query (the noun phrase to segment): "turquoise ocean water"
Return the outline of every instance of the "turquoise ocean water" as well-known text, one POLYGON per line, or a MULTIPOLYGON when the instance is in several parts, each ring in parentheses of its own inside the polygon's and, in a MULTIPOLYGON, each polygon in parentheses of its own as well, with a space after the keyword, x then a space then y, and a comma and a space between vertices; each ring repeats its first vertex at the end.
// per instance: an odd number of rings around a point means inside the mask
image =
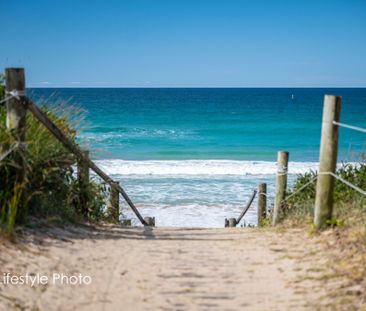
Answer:
MULTIPOLYGON (((121 183, 144 215, 156 216, 157 225, 218 227, 223 225, 224 218, 237 216, 253 190, 259 182, 268 182, 269 204, 273 197, 276 168, 276 154, 278 150, 290 151, 289 180, 290 184, 298 173, 317 168, 323 100, 324 94, 342 95, 343 99, 341 121, 366 128, 366 89, 266 89, 260 88, 250 89, 230 88, 214 89, 140 89, 109 88, 29 89, 29 94, 37 101, 61 102, 66 101, 85 110, 86 120, 81 126, 82 130, 78 138, 82 145, 95 151, 92 155, 99 165, 121 183)), ((346 129, 340 129, 339 161, 358 161, 365 150, 366 135, 346 129)), ((254 206, 244 219, 246 223, 256 224, 256 214, 254 206)), ((134 218, 125 204, 121 202, 126 216, 134 218)))

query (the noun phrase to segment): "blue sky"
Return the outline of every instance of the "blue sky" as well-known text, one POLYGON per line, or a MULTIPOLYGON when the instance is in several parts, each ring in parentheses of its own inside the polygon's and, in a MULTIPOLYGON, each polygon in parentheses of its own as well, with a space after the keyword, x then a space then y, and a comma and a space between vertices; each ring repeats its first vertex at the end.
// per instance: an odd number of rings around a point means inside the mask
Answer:
POLYGON ((3 26, 0 44, 0 68, 19 66, 26 68, 27 84, 31 87, 328 87, 366 87, 366 0, 360 0, 237 0, 168 0, 92 1, 0 0, 0 9, 3 26))

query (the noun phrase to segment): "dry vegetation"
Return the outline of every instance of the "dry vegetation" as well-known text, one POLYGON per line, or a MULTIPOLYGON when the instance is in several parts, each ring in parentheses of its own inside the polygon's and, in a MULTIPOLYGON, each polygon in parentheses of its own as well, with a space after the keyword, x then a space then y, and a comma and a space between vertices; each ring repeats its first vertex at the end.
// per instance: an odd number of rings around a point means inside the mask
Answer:
POLYGON ((315 290, 320 290, 325 291, 319 301, 315 301, 310 305, 316 310, 366 310, 366 209, 358 204, 339 204, 335 206, 335 220, 328 230, 316 233, 311 223, 311 214, 305 212, 304 210, 310 211, 309 206, 305 206, 303 211, 292 212, 288 214, 283 224, 278 230, 287 230, 290 228, 301 227, 308 232, 309 238, 308 242, 304 246, 307 251, 306 255, 302 254, 296 258, 298 263, 298 269, 301 270, 301 266, 303 262, 308 260, 312 261, 312 268, 302 271, 301 277, 296 280, 301 290, 302 284, 312 283, 315 290))

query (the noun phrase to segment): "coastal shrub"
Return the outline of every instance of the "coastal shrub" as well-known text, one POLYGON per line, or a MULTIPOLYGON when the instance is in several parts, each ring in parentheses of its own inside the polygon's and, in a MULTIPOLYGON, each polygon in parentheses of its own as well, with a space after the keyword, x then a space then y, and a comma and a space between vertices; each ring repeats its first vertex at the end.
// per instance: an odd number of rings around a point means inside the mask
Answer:
MULTIPOLYGON (((10 234, 14 225, 28 222, 30 218, 41 220, 54 219, 61 221, 77 221, 82 219, 97 220, 103 216, 105 187, 92 180, 83 186, 79 184, 75 171, 76 159, 56 138, 28 112, 27 117, 27 127, 25 147, 25 152, 20 148, 15 148, 13 152, 0 161, 0 226, 3 231, 10 234), (18 168, 16 159, 23 156, 25 163, 25 178, 20 181, 16 179, 18 168), (82 206, 80 196, 85 199, 86 204, 82 206)), ((58 105, 51 108, 41 107, 47 115, 72 141, 76 142, 76 135, 75 124, 81 121, 83 117, 83 111, 69 105, 65 106, 58 105)), ((16 144, 15 136, 11 131, 7 130, 5 125, 6 115, 6 110, 3 104, 0 108, 0 156, 16 144)), ((1 99, 5 94, 0 91, 1 99)))
MULTIPOLYGON (((306 173, 298 175, 294 183, 292 188, 288 191, 287 195, 294 194, 286 203, 283 217, 302 220, 305 218, 312 219, 314 210, 314 206, 316 191, 316 183, 317 171, 310 171, 306 173), (309 185, 299 192, 297 191, 307 184, 309 185)), ((336 217, 342 217, 352 210, 356 209, 361 210, 365 208, 366 201, 365 197, 355 190, 346 185, 340 181, 336 179, 334 191, 335 218, 332 222, 332 224, 340 224, 344 222, 336 217)), ((362 162, 357 164, 343 163, 341 165, 337 170, 337 175, 362 189, 366 189, 366 163, 362 162)))

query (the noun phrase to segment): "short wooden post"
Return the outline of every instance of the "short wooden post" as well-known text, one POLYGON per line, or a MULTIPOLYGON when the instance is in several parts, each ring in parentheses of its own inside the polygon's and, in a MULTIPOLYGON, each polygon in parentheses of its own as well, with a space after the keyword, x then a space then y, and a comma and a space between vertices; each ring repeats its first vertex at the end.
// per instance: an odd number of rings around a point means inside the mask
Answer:
POLYGON ((225 225, 223 226, 228 227, 236 227, 238 223, 237 222, 236 218, 228 218, 230 219, 225 219, 225 225))
POLYGON ((321 139, 320 152, 319 175, 317 181, 315 205, 314 218, 315 228, 320 229, 326 226, 328 220, 332 219, 333 204, 334 177, 328 174, 321 174, 323 173, 330 172, 335 173, 337 160, 338 146, 339 127, 333 124, 334 121, 339 122, 340 118, 341 104, 341 97, 329 95, 326 95, 324 99, 321 139))
POLYGON ((224 228, 229 227, 229 220, 225 218, 224 227, 226 227, 224 228))
MULTIPOLYGON (((78 179, 81 184, 85 184, 89 183, 89 177, 90 179, 88 163, 79 159, 77 165, 78 163, 78 179)), ((89 157, 89 151, 83 151, 83 154, 87 157, 89 157)))
POLYGON ((267 187, 266 183, 262 183, 258 185, 258 208, 257 212, 258 216, 258 226, 261 226, 262 221, 266 218, 267 200, 267 187))
MULTIPOLYGON (((89 175, 89 167, 86 161, 84 161, 80 159, 78 159, 77 164, 77 173, 80 190, 79 199, 81 211, 84 216, 87 216, 88 209, 87 204, 88 206, 88 195, 86 192, 89 181, 90 176, 89 175)), ((87 157, 89 157, 89 151, 83 151, 83 154, 87 157)))
POLYGON ((111 220, 115 222, 119 222, 119 212, 120 214, 119 207, 119 192, 116 186, 119 185, 119 182, 115 182, 115 183, 111 185, 110 190, 110 194, 108 206, 108 215, 111 220))
POLYGON ((282 206, 284 202, 286 192, 287 182, 288 163, 289 153, 285 151, 278 151, 277 167, 276 190, 272 224, 275 225, 280 221, 281 213, 282 206))
POLYGON ((237 226, 237 222, 236 218, 229 218, 228 221, 228 227, 235 227, 237 226))
POLYGON ((145 217, 144 220, 145 221, 147 226, 155 227, 155 217, 145 217))

